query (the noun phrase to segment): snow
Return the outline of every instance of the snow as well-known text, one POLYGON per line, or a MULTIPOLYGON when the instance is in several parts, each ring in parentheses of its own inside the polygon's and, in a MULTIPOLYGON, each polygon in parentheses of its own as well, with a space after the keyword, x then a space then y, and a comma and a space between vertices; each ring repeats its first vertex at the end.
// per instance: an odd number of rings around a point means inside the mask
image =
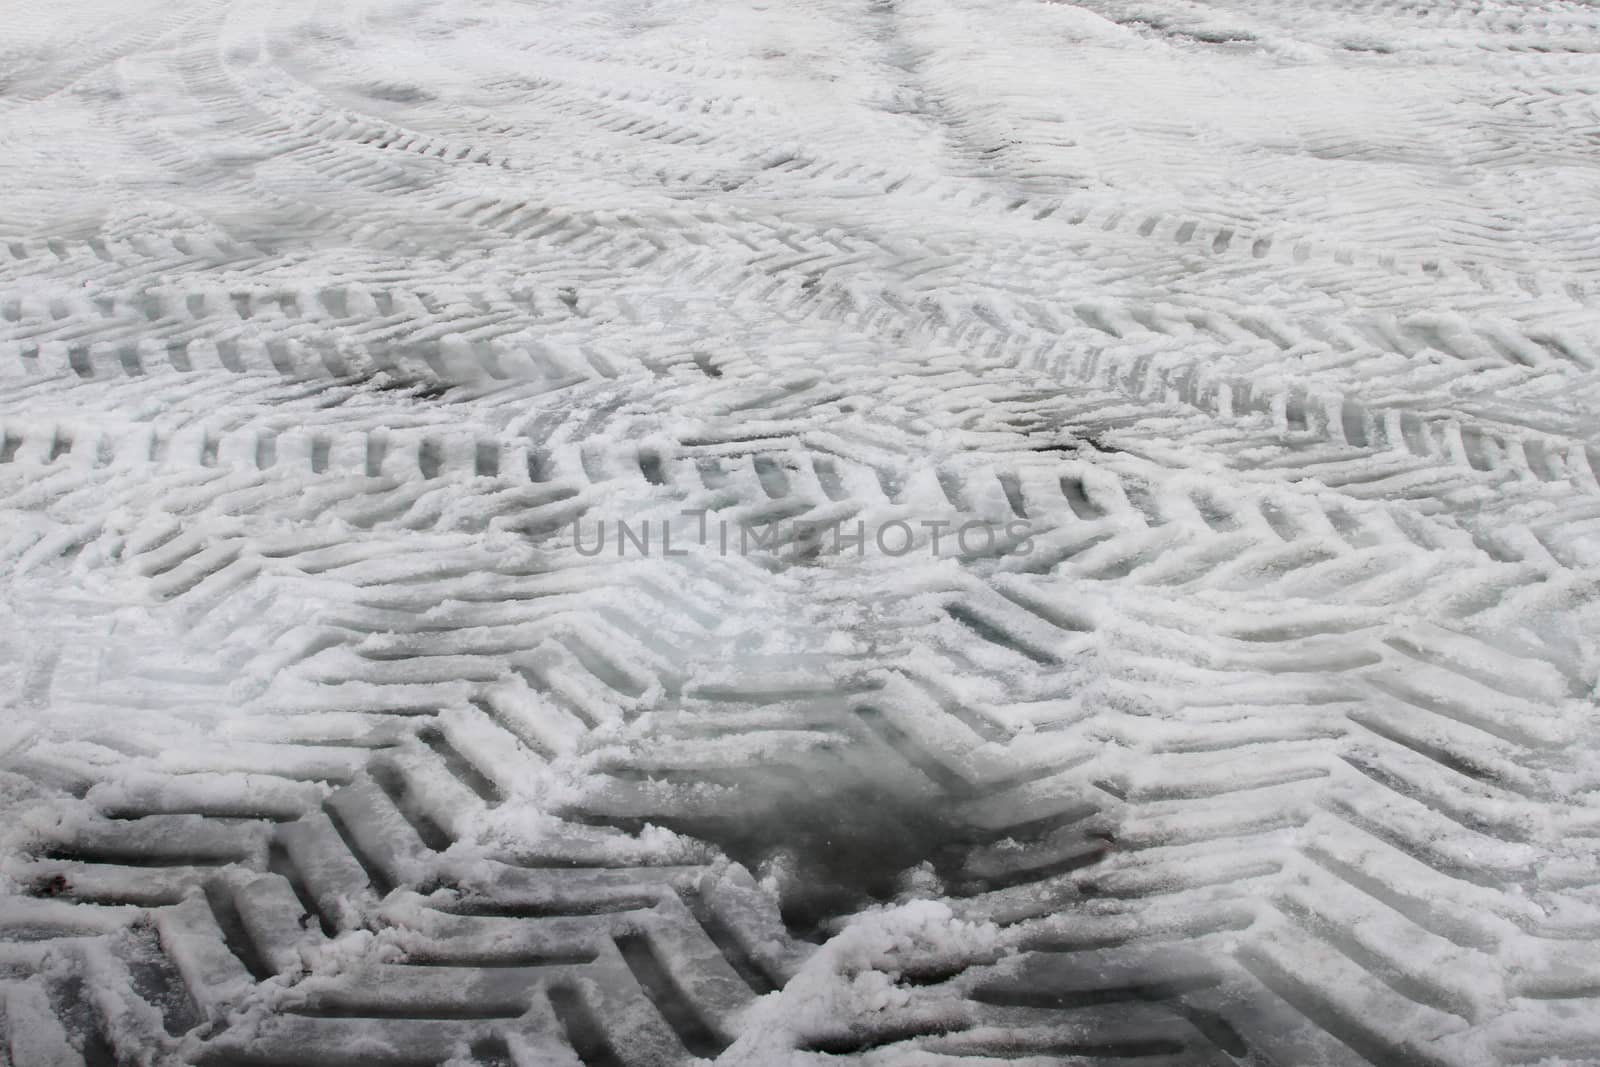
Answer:
POLYGON ((2 2, 0 54, 0 1059, 15 1063, 731 1063, 1236 1062, 1479 1065, 1592 1061, 1596 999, 1600 493, 1596 9, 1577 3, 1190 4, 1181 0, 639 0, 2 2))

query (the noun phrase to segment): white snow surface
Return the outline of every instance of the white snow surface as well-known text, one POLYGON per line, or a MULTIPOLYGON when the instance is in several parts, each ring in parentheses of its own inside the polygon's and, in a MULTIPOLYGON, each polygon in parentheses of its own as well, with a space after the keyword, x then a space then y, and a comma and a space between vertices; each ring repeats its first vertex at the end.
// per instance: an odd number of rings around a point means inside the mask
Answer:
POLYGON ((0 1064, 880 1064, 1600 1065, 1600 7, 1575 1, 777 0, 0 0, 0 1064))

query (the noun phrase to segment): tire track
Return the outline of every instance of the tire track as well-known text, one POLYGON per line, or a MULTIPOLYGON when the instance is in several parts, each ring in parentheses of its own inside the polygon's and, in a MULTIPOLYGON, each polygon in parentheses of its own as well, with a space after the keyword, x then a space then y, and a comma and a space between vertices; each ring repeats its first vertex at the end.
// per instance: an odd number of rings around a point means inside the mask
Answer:
POLYGON ((764 1063, 794 1052, 877 1061, 1486 1064, 1583 1053, 1595 824, 1589 812, 1595 463, 1587 406, 1596 352, 1582 215, 1497 214, 1526 159, 1577 159, 1588 113, 1550 43, 1585 13, 1341 6, 1317 14, 1107 6, 989 5, 986 35, 950 35, 965 14, 935 2, 815 2, 742 25, 732 4, 694 12, 490 8, 463 22, 447 6, 226 9, 113 59, 122 96, 85 105, 198 195, 195 215, 132 208, 183 233, 20 234, 0 245, 0 453, 13 617, 52 581, 85 603, 86 621, 21 680, 42 717, 4 758, 50 798, 7 848, 5 1017, 12 1054, 166 1062, 764 1063), (1061 104, 1141 71, 1229 76, 1267 55, 1322 63, 1358 16, 1397 24, 1395 46, 1481 67, 1488 88, 1467 100, 1423 95, 1378 53, 1337 60, 1344 89, 1394 84, 1399 99, 1366 134, 1291 105, 1294 160, 1262 168, 1284 199, 1252 202, 1227 157, 1249 115, 1131 121, 1061 104), (730 523, 902 524, 920 565, 787 530, 753 552, 608 553, 607 530, 688 515, 730 523), (1381 171, 1375 189, 1432 188, 1439 225, 1313 193, 1319 173, 1341 197, 1381 171), (1181 190, 1141 175, 1133 150, 1183 146, 1186 128, 1216 136, 1181 190), (998 83, 989 64, 1071 43, 1078 72, 998 83), (891 1011, 795 1010, 861 976, 881 981, 891 1011), (1496 111, 1428 172, 1407 123, 1452 129, 1496 111), (926 522, 1026 525, 1030 547, 927 534, 926 522), (1075 185, 1071 139, 1105 148, 1094 185, 1075 185), (1469 165, 1486 175, 1465 193, 1436 178, 1469 165), (137 713, 145 731, 73 725, 137 713), (422 38, 442 54, 432 67, 402 49, 422 38), (825 53, 844 26, 875 36, 825 53), (460 40, 484 45, 473 65, 450 58, 460 40), (785 114, 796 85, 818 98, 785 114))

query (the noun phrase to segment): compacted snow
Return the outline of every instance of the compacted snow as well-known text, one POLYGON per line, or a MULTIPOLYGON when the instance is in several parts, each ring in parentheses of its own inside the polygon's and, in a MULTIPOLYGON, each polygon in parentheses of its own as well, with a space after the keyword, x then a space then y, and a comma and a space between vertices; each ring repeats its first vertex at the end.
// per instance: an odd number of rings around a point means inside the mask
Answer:
POLYGON ((1600 8, 1585 2, 1031 0, 0 0, 0 1063, 277 1065, 1084 1064, 1434 1067, 1600 1063, 1600 41, 1600 8))

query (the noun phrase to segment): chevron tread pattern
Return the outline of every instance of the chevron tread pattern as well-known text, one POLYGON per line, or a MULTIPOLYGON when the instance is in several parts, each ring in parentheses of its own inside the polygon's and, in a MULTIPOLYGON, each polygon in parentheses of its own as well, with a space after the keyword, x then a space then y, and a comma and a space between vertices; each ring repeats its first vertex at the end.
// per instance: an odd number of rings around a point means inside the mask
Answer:
POLYGON ((1600 623, 1600 344, 1594 8, 1547 3, 813 0, 753 14, 746 4, 270 2, 66 18, 20 6, 0 92, 0 434, 0 676, 18 725, 0 724, 0 1062, 35 1065, 636 1065, 805 1062, 1473 1067, 1596 1062, 1600 857, 1592 634, 1600 623))

